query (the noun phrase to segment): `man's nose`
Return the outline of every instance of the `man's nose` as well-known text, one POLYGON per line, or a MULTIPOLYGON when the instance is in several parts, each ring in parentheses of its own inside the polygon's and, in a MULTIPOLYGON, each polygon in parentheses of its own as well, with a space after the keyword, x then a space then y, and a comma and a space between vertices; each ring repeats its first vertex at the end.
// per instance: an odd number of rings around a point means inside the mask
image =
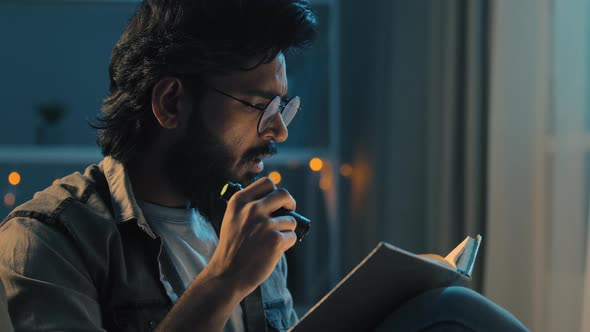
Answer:
POLYGON ((288 137, 288 130, 284 122, 281 114, 277 113, 270 124, 260 135, 262 137, 268 140, 271 140, 280 143, 286 141, 288 137))

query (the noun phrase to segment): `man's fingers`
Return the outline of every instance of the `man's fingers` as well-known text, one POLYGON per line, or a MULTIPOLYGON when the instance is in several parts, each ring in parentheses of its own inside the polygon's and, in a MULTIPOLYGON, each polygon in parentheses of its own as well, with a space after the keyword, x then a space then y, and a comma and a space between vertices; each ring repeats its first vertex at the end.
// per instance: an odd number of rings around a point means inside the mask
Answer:
POLYGON ((296 202, 287 190, 282 188, 272 192, 261 199, 257 203, 261 209, 269 215, 278 210, 282 208, 293 211, 296 209, 296 202))
POLYGON ((297 223, 293 217, 289 216, 281 216, 273 218, 269 219, 271 227, 276 230, 283 232, 294 232, 296 228, 297 224, 297 223))
POLYGON ((276 190, 276 187, 274 183, 270 178, 266 177, 262 177, 247 187, 241 190, 234 194, 235 199, 245 203, 257 200, 276 190))
POLYGON ((296 234, 294 231, 297 225, 297 223, 293 217, 289 216, 278 216, 280 217, 270 218, 268 225, 273 228, 272 232, 275 232, 276 236, 280 239, 280 246, 283 252, 287 250, 296 244, 297 238, 296 234))
POLYGON ((290 231, 286 232, 281 232, 281 236, 283 237, 284 249, 282 250, 286 251, 287 250, 296 244, 297 240, 297 237, 295 233, 296 232, 290 231))

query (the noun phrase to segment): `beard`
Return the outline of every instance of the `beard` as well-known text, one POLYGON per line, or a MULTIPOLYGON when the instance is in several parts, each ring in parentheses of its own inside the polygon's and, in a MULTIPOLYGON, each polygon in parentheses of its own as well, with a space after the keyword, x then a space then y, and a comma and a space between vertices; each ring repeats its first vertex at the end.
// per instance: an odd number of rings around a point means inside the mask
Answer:
MULTIPOLYGON (((230 148, 225 145, 210 131, 204 125, 196 111, 191 117, 189 129, 185 135, 169 149, 165 157, 163 174, 167 174, 173 186, 189 199, 192 207, 197 208, 201 214, 211 221, 217 212, 212 210, 216 208, 215 201, 219 199, 222 187, 229 181, 240 184, 245 187, 260 178, 261 174, 249 172, 240 178, 238 174, 232 174, 232 166, 235 162, 235 157, 233 157, 230 148)), ((241 156, 238 165, 243 165, 263 156, 275 155, 278 151, 274 142, 270 142, 265 145, 256 146, 249 149, 241 156)))

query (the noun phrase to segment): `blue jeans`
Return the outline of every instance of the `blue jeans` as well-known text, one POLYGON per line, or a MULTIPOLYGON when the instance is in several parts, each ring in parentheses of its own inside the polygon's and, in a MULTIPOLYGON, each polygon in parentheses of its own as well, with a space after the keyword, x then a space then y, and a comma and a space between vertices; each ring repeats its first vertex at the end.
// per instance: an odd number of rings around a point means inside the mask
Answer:
POLYGON ((375 331, 379 332, 390 331, 470 331, 500 331, 505 332, 529 330, 512 314, 478 293, 463 287, 448 287, 431 290, 423 293, 410 300, 389 315, 375 331))

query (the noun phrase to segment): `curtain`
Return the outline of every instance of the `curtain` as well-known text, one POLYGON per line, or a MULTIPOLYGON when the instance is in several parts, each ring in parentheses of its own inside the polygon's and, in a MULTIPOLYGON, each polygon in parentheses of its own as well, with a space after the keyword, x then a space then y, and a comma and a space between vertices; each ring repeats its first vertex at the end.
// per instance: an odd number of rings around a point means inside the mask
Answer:
POLYGON ((432 26, 431 77, 429 105, 429 137, 427 190, 428 194, 427 217, 428 243, 431 250, 443 253, 449 252, 468 235, 475 236, 482 233, 484 242, 479 255, 471 287, 481 291, 481 275, 485 246, 485 223, 487 132, 487 98, 489 37, 488 39, 490 9, 487 1, 442 1, 432 2, 432 26))
MULTIPOLYGON (((341 83, 342 89, 342 160, 351 163, 354 170, 350 181, 342 183, 345 233, 345 272, 353 267, 381 240, 414 252, 433 252, 445 255, 467 235, 485 234, 486 114, 488 27, 489 10, 485 1, 475 0, 448 1, 421 0, 417 1, 372 1, 361 4, 351 1, 342 2, 341 83)), ((473 287, 480 289, 480 273, 476 269, 473 287)), ((483 252, 479 257, 478 270, 483 266, 483 252)))

